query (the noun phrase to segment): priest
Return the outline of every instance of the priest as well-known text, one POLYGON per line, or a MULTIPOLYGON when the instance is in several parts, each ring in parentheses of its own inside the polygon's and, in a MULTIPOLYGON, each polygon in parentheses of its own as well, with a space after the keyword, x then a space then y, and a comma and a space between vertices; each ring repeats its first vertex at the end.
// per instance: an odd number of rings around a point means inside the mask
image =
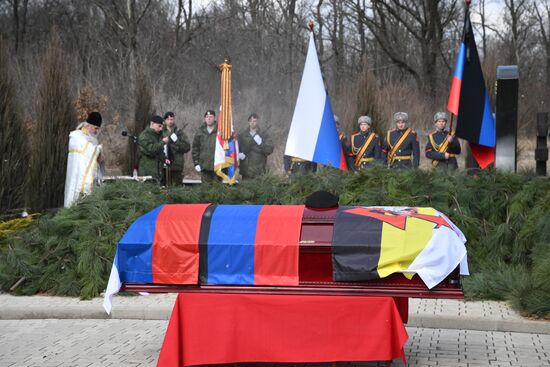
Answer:
POLYGON ((99 165, 103 160, 102 153, 102 145, 100 145, 97 138, 102 122, 102 115, 98 112, 90 112, 85 122, 80 123, 75 130, 70 133, 69 138, 68 158, 64 200, 64 206, 69 207, 74 204, 81 195, 89 194, 92 191, 99 174, 99 165))

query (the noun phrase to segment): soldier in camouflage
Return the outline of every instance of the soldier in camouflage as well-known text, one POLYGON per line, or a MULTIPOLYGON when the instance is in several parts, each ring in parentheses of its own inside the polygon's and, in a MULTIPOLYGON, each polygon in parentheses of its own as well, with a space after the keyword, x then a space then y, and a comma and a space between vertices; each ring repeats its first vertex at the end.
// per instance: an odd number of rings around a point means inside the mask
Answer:
POLYGON ((168 144, 170 138, 162 136, 163 119, 159 116, 152 116, 149 127, 144 130, 139 136, 138 145, 138 167, 140 176, 151 176, 155 179, 160 181, 162 177, 162 170, 163 164, 169 164, 170 160, 166 159, 165 160, 164 149, 165 144, 168 144))
POLYGON ((207 110, 204 116, 204 122, 197 130, 193 138, 192 151, 192 158, 197 172, 201 173, 202 182, 211 182, 219 178, 214 171, 214 158, 217 134, 216 116, 214 110, 207 110))
POLYGON ((252 113, 248 119, 248 127, 241 131, 238 136, 239 150, 240 150, 239 159, 241 158, 240 169, 243 179, 252 179, 264 174, 266 171, 267 157, 273 152, 274 147, 269 135, 266 131, 261 129, 258 125, 258 114, 252 113))
POLYGON ((169 173, 170 182, 167 182, 170 186, 182 184, 184 163, 184 154, 190 151, 190 144, 186 134, 183 130, 178 128, 175 123, 175 114, 172 112, 166 112, 164 116, 164 120, 163 137, 169 137, 169 141, 165 148, 168 153, 171 164, 167 169, 169 173))

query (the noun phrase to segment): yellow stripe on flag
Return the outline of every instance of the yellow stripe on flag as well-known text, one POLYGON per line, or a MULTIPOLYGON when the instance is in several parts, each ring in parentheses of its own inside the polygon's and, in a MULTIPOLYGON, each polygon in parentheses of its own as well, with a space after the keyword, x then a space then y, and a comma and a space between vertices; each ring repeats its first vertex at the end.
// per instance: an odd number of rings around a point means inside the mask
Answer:
MULTIPOLYGON (((408 217, 406 223, 405 230, 401 230, 388 223, 383 223, 380 250, 380 256, 377 269, 380 279, 394 273, 406 270, 431 239, 434 226, 434 223, 416 218, 408 217)), ((419 214, 435 215, 436 211, 432 208, 417 208, 419 214)), ((405 273, 406 278, 412 278, 413 274, 405 273)))

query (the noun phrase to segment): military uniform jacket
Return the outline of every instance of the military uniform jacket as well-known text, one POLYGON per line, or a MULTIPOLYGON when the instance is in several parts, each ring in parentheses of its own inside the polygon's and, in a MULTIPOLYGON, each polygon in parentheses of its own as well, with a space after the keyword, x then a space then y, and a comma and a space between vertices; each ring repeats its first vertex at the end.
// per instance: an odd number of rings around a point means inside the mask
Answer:
POLYGON ((239 150, 246 155, 245 159, 241 161, 240 166, 241 175, 246 178, 253 178, 264 174, 266 170, 267 158, 274 150, 274 145, 268 134, 262 131, 258 128, 255 135, 259 135, 262 139, 262 144, 258 145, 251 134, 248 128, 241 131, 238 137, 239 150))
POLYGON ((352 153, 350 144, 348 138, 343 132, 339 132, 339 138, 345 158, 348 170, 353 170, 355 169, 354 164, 354 158, 352 153))
POLYGON ((432 166, 436 167, 458 169, 458 164, 455 155, 461 154, 461 147, 457 138, 455 137, 452 142, 448 144, 446 152, 452 155, 446 161, 444 152, 439 152, 440 147, 446 140, 448 135, 448 131, 443 130, 433 132, 429 135, 425 150, 426 157, 432 160, 432 166), (435 143, 435 147, 432 143, 432 138, 435 143))
POLYGON ((184 131, 174 126, 174 130, 171 132, 165 127, 163 130, 163 137, 170 137, 169 148, 171 154, 170 158, 172 162, 170 166, 172 170, 183 171, 184 163, 184 153, 189 152, 190 148, 190 144, 188 139, 184 131), (175 141, 171 138, 174 133, 177 139, 175 141))
POLYGON ((139 148, 139 174, 142 176, 152 176, 157 179, 161 177, 161 170, 163 165, 164 155, 164 144, 161 133, 157 133, 148 126, 139 136, 138 144, 139 148))
POLYGON ((382 159, 382 155, 379 136, 373 132, 366 131, 366 133, 360 132, 352 135, 351 140, 351 152, 354 159, 353 163, 355 164, 357 156, 363 151, 360 163, 355 167, 363 167, 370 163, 376 163, 373 161, 382 159), (369 143, 365 150, 362 149, 364 145, 370 137, 372 133, 374 134, 372 139, 369 143))
POLYGON ((204 122, 197 130, 193 138, 192 151, 192 157, 194 165, 200 165, 202 170, 213 171, 214 169, 214 158, 217 134, 217 127, 216 125, 211 133, 208 132, 206 124, 204 122))
POLYGON ((409 128, 403 130, 393 129, 388 131, 381 151, 387 156, 387 162, 390 167, 395 168, 410 168, 412 167, 417 168, 419 165, 419 146, 417 134, 412 130, 395 153, 393 163, 391 161, 389 155, 393 148, 396 144, 409 128))

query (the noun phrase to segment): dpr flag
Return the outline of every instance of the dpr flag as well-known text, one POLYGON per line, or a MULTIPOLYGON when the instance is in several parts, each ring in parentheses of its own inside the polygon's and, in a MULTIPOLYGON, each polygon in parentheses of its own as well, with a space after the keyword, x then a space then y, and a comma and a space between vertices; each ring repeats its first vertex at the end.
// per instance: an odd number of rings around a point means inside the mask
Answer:
POLYGON ((495 161, 496 131, 495 124, 476 46, 475 39, 469 15, 469 8, 467 8, 464 21, 463 35, 456 63, 455 70, 447 106, 449 111, 457 116, 456 136, 464 139, 469 142, 473 154, 482 170, 495 161))
POLYGON ((310 32, 309 46, 298 96, 285 149, 285 155, 299 158, 347 171, 347 167, 344 154, 340 143, 333 112, 331 107, 330 100, 325 88, 312 32, 310 32))
POLYGON ((112 296, 119 291, 123 283, 169 284, 194 285, 200 283, 217 284, 263 285, 298 285, 298 262, 301 227, 304 205, 221 205, 199 204, 175 204, 161 206, 138 218, 130 227, 119 242, 104 299, 104 309, 110 313, 112 296))

